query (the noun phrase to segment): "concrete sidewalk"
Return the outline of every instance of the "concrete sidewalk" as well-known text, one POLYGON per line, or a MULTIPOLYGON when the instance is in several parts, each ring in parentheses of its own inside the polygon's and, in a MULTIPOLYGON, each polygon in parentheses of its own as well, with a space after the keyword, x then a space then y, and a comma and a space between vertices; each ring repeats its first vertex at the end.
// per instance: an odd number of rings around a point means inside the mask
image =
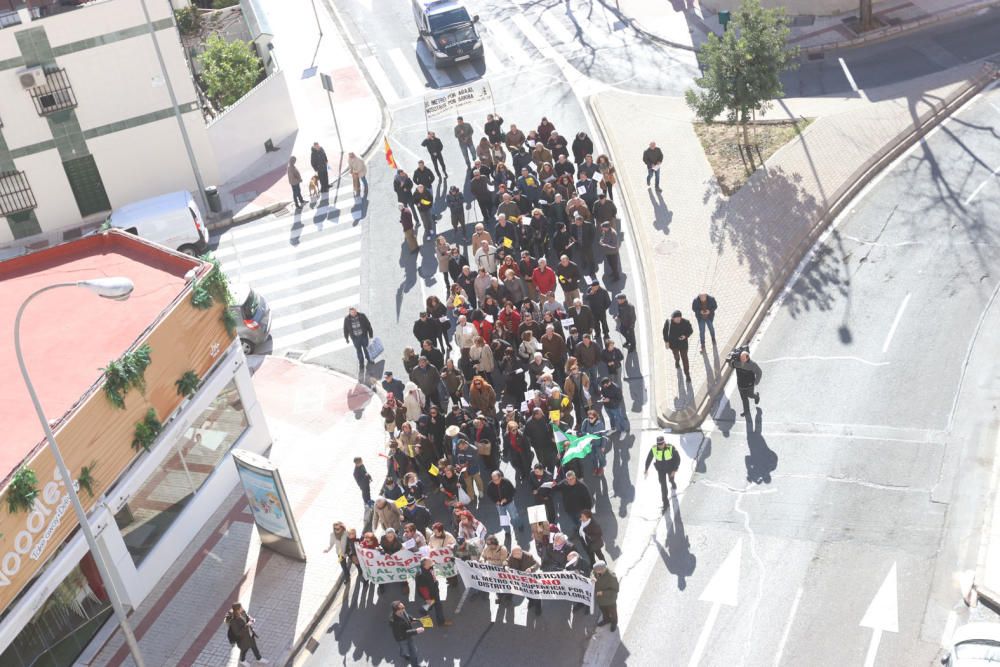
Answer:
MULTIPOLYGON (((860 35, 851 30, 847 22, 858 14, 856 10, 830 16, 803 15, 790 17, 791 31, 789 42, 807 52, 834 49, 890 38, 900 33, 925 27, 973 13, 983 8, 1000 4, 1000 0, 884 0, 874 3, 873 14, 882 27, 860 35)), ((667 2, 651 2, 647 0, 614 0, 620 16, 636 30, 655 40, 680 48, 697 49, 710 33, 721 34, 722 28, 716 13, 701 7, 697 0, 671 0, 667 2)))
MULTIPOLYGON (((984 65, 971 64, 895 86, 869 91, 867 99, 816 98, 779 101, 771 117, 816 117, 802 136, 778 150, 731 198, 721 194, 692 126, 692 116, 682 99, 629 94, 619 91, 597 94, 589 100, 616 165, 638 247, 650 304, 647 314, 655 337, 653 377, 657 378, 657 415, 662 425, 679 430, 695 429, 709 413, 713 397, 723 388, 731 369, 722 363, 729 349, 749 339, 772 301, 831 217, 831 210, 857 183, 872 176, 871 166, 891 148, 916 137, 908 136, 941 111, 958 91, 968 91, 972 79, 983 75, 984 65), (706 355, 699 354, 697 340, 692 340, 689 353, 693 384, 686 384, 680 370, 675 371, 659 333, 669 313, 678 308, 695 324, 690 302, 702 290, 714 295, 720 304, 715 321, 719 347, 708 344, 706 355), (662 195, 647 187, 641 153, 655 139, 664 151, 662 195)), ((785 306, 794 309, 825 308, 820 292, 790 294, 785 306)))
MULTIPOLYGON (((283 0, 279 2, 261 2, 274 35, 274 55, 285 73, 298 126, 294 140, 285 141, 276 151, 262 157, 238 176, 219 187, 223 209, 230 212, 232 221, 241 222, 279 209, 291 203, 291 191, 286 179, 286 163, 291 154, 298 158, 297 166, 306 182, 314 173, 310 165, 310 147, 317 140, 328 154, 331 182, 345 170, 348 151, 362 156, 374 145, 383 127, 383 106, 322 2, 315 3, 318 11, 314 16, 311 0, 283 0), (335 124, 326 92, 321 85, 320 73, 332 77, 335 91, 331 97, 336 118, 335 124), (316 24, 317 18, 322 32, 321 38, 316 24)), ((307 181, 302 187, 304 196, 308 196, 307 181)))
MULTIPOLYGON (((378 454, 383 440, 380 400, 355 380, 320 367, 271 357, 251 359, 261 365, 252 378, 275 442, 267 456, 279 466, 308 558, 304 564, 262 548, 241 487, 237 486, 146 600, 132 614, 131 621, 148 667, 216 667, 237 665, 239 653, 228 644, 223 616, 233 602, 240 601, 257 620, 261 653, 277 666, 284 663, 328 602, 341 571, 334 551, 327 552, 332 521, 341 520, 352 526, 362 525, 363 509, 360 494, 351 477, 353 456, 363 456, 373 474, 383 468, 378 454)), ((88 665, 116 667, 134 664, 117 631, 88 665)))

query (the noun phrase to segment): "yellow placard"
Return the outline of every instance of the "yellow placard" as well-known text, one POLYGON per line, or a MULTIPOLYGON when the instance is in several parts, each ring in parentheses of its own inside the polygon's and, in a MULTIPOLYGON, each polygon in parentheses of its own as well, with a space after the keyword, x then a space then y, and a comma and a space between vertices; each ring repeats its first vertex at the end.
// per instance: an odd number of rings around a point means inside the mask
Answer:
POLYGON ((439 470, 434 464, 431 464, 428 470, 429 474, 433 476, 438 476, 440 471, 439 470))
POLYGON ((570 405, 570 399, 567 397, 565 395, 562 399, 561 405, 565 407, 570 405))
POLYGON ((428 616, 424 616, 419 619, 422 626, 426 629, 433 628, 433 620, 428 616))
POLYGON ((536 185, 535 180, 530 176, 525 179, 525 184, 530 187, 532 187, 536 185))
POLYGON ((461 298, 462 297, 456 297, 453 301, 453 307, 457 307, 461 306, 463 302, 461 298))
POLYGON ((423 199, 421 201, 420 199, 420 204, 424 205, 425 206, 429 206, 432 204, 431 200, 423 199))
POLYGON ((503 246, 506 248, 512 248, 513 244, 513 240, 509 237, 505 237, 503 240, 503 246))
POLYGON ((398 498, 394 501, 395 506, 401 509, 408 505, 408 501, 405 495, 398 498))
POLYGON ((550 421, 554 423, 559 423, 561 416, 561 411, 557 409, 555 410, 550 410, 549 415, 550 421))

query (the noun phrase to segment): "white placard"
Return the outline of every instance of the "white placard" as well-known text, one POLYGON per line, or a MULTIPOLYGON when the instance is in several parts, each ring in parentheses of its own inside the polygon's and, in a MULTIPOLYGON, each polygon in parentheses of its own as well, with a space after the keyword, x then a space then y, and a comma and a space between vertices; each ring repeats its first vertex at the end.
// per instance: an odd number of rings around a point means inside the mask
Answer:
POLYGON ((446 116, 454 115, 457 110, 480 105, 494 103, 490 83, 483 81, 478 81, 474 83, 441 93, 429 95, 424 98, 425 116, 428 121, 437 119, 446 116))

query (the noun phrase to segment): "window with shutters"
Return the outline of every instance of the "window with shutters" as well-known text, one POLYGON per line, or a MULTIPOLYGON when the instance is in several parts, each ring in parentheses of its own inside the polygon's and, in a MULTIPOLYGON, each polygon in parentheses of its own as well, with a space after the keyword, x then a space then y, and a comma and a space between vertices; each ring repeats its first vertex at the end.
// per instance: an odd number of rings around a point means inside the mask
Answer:
POLYGON ((0 215, 9 215, 29 211, 36 208, 37 204, 24 171, 9 171, 0 173, 0 215))
POLYGON ((68 78, 64 69, 46 67, 45 72, 45 84, 31 88, 31 95, 37 112, 41 117, 65 109, 71 109, 77 107, 77 102, 68 78))

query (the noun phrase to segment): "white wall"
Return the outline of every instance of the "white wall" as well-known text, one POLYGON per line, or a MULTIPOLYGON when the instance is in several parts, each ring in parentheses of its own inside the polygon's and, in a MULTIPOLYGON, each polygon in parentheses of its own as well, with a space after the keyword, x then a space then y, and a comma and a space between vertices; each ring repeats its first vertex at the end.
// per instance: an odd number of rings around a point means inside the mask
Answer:
POLYGON ((284 71, 278 70, 208 126, 208 134, 218 167, 218 182, 224 183, 242 172, 255 161, 265 155, 264 142, 271 138, 276 145, 296 131, 297 125, 295 114, 289 94, 284 71))
MULTIPOLYGON (((138 606, 172 565, 238 482, 237 472, 229 456, 224 459, 143 562, 141 568, 136 569, 113 518, 124 502, 157 468, 172 450, 177 438, 182 437, 192 420, 199 416, 230 380, 235 379, 250 427, 234 446, 262 454, 272 442, 261 407, 256 397, 245 358, 238 340, 226 350, 226 355, 198 393, 165 428, 151 454, 140 460, 127 477, 109 492, 105 509, 95 510, 91 515, 91 523, 100 542, 120 577, 120 592, 126 605, 138 606)), ((77 532, 67 545, 45 568, 38 579, 18 601, 0 626, 0 654, 6 649, 45 601, 53 589, 58 586, 87 551, 83 536, 77 532)))

